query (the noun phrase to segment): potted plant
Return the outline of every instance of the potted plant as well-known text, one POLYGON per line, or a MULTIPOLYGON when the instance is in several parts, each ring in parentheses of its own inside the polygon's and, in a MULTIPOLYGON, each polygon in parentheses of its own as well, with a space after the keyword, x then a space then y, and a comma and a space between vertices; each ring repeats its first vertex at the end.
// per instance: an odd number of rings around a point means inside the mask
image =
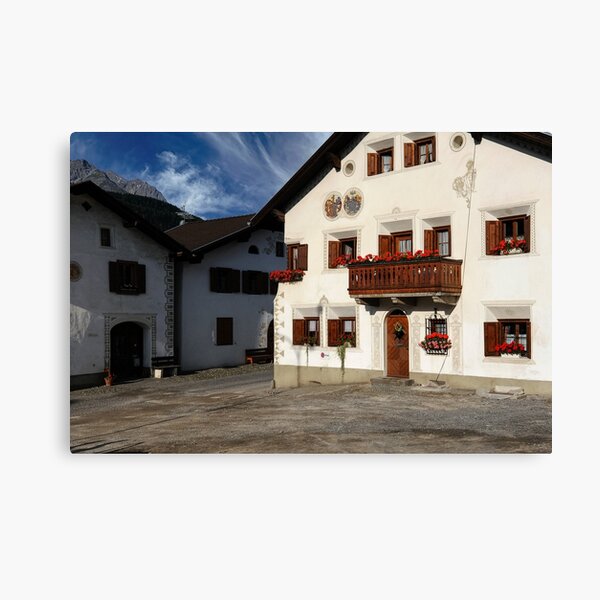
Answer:
POLYGON ((525 251, 527 247, 527 242, 525 239, 509 238, 501 240, 499 244, 491 251, 494 253, 500 255, 519 253, 521 253, 525 251))
POLYGON ((527 350, 526 352, 525 346, 515 341, 508 343, 497 344, 495 347, 495 351, 498 352, 501 356, 510 357, 522 357, 527 355, 527 350))
POLYGON ((355 335, 349 333, 347 334, 342 334, 339 338, 339 344, 337 347, 337 353, 341 363, 342 375, 343 376, 345 369, 345 364, 346 352, 347 348, 355 346, 355 335))
POLYGON ((111 373, 109 369, 104 369, 104 381, 106 386, 112 386, 112 383, 114 379, 114 374, 111 373))
POLYGON ((302 281, 305 272, 300 269, 285 269, 287 270, 272 271, 269 276, 272 281, 276 281, 282 283, 302 281))
POLYGON ((446 354, 448 350, 453 346, 448 335, 443 333, 434 332, 426 335, 425 339, 420 342, 419 346, 424 349, 428 353, 436 354, 438 353, 442 353, 446 354))

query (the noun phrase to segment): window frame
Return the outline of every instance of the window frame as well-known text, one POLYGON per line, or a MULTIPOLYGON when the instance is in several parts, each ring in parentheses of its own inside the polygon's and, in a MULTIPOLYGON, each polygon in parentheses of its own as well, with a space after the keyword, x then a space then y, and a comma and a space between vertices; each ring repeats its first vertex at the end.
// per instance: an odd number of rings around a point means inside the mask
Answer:
POLYGON ((446 225, 442 226, 438 226, 432 228, 434 232, 434 246, 433 250, 437 250, 440 257, 450 257, 452 254, 451 231, 451 225, 446 225), (446 231, 448 234, 448 254, 442 254, 440 250, 440 243, 439 241, 438 234, 446 231))
POLYGON ((358 255, 358 236, 354 236, 338 239, 330 239, 328 245, 328 253, 327 262, 328 268, 333 269, 337 268, 336 262, 338 258, 343 256, 348 260, 356 259, 358 255), (342 252, 342 248, 345 243, 348 244, 353 244, 353 250, 350 255, 350 259, 347 258, 348 254, 342 252))
POLYGON ((114 241, 114 232, 112 227, 105 225, 99 225, 99 248, 113 249, 115 248, 114 241), (103 232, 108 232, 108 238, 109 244, 103 244, 103 232))
POLYGON ((209 291, 216 293, 241 293, 240 281, 241 272, 239 269, 235 269, 222 267, 210 267, 209 272, 209 291))
POLYGON ((532 354, 532 327, 530 319, 520 318, 508 318, 484 323, 484 356, 501 356, 500 351, 496 351, 492 346, 508 343, 506 339, 505 328, 511 324, 515 324, 515 337, 514 342, 521 343, 519 336, 526 335, 525 352, 525 357, 530 359, 532 354), (523 325, 524 331, 520 332, 523 325))
POLYGON ((308 343, 312 346, 320 346, 321 341, 320 330, 320 317, 304 317, 300 319, 293 319, 293 327, 294 329, 292 339, 292 345, 299 346, 303 346, 308 343), (308 341, 310 337, 310 323, 316 323, 316 332, 315 341, 312 345, 308 341), (297 334, 297 328, 302 321, 302 340, 300 341, 297 334))
POLYGON ((109 261, 109 292, 124 295, 138 295, 146 293, 146 266, 135 261, 121 260, 109 261))

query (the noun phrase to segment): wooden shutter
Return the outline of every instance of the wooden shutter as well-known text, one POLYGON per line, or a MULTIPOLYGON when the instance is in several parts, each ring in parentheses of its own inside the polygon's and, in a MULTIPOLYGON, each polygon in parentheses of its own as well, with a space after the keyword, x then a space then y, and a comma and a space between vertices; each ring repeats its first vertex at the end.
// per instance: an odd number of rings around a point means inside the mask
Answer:
POLYGON ((341 330, 341 323, 339 319, 328 319, 328 346, 339 346, 339 338, 341 330))
POLYGON ((260 294, 269 294, 269 274, 265 272, 260 272, 258 276, 258 288, 260 294))
POLYGON ((367 153, 367 176, 376 175, 378 172, 378 153, 367 153))
POLYGON ((269 294, 272 295, 276 295, 278 290, 278 281, 269 279, 269 294))
POLYGON ((248 294, 252 293, 251 290, 251 272, 249 271, 243 271, 242 274, 242 293, 248 294))
POLYGON ((335 268, 335 260, 340 256, 341 252, 341 242, 336 240, 334 241, 329 241, 328 252, 328 264, 329 268, 335 268))
POLYGON ((432 148, 431 157, 431 162, 437 161, 436 160, 436 138, 434 135, 431 139, 432 148))
POLYGON ((525 239, 527 243, 526 252, 530 252, 531 250, 531 230, 530 217, 528 214, 524 219, 524 233, 525 239))
POLYGON ((227 291, 231 293, 240 293, 240 270, 234 269, 227 269, 227 291))
POLYGON ((500 354, 495 350, 495 346, 500 343, 500 322, 484 322, 484 356, 496 356, 500 354))
POLYGON ((496 220, 494 221, 486 221, 486 254, 489 255, 493 254, 493 250, 500 242, 502 238, 502 222, 496 220))
POLYGON ((382 256, 387 252, 393 253, 393 237, 390 235, 379 235, 379 255, 382 256))
POLYGON ((308 245, 304 244, 298 246, 298 269, 306 271, 308 268, 308 245))
POLYGON ((293 342, 292 340, 293 345, 304 345, 304 340, 305 334, 304 327, 305 323, 304 319, 294 319, 293 322, 293 342))
POLYGON ((137 293, 139 294, 146 293, 146 265, 137 264, 136 266, 137 274, 136 272, 137 278, 137 293))
POLYGON ((287 249, 287 268, 289 269, 293 269, 293 246, 288 246, 287 249))
POLYGON ((416 163, 416 145, 413 143, 404 143, 404 167, 413 167, 416 163))
POLYGON ((527 345, 527 358, 531 358, 531 329, 531 325, 530 321, 527 321, 526 324, 527 345))
POLYGON ((120 288, 119 281, 119 272, 117 263, 110 261, 109 264, 109 291, 112 292, 119 293, 120 288))
POLYGON ((434 251, 435 247, 435 231, 432 229, 426 229, 424 232, 424 250, 434 251))
POLYGON ((216 318, 216 345, 233 345, 233 318, 228 317, 224 318, 216 318))

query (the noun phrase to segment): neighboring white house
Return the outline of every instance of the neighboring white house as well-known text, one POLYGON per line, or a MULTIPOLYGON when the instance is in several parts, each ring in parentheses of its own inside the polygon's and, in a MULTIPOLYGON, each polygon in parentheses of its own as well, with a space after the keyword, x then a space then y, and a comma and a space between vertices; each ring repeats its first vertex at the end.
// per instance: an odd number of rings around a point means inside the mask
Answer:
POLYGON ((306 271, 302 281, 281 283, 275 301, 275 386, 295 386, 311 383, 360 382, 383 376, 410 378, 421 384, 437 377, 452 385, 473 388, 515 384, 531 392, 551 392, 551 136, 537 133, 383 132, 379 133, 335 133, 253 219, 259 221, 276 211, 285 213, 285 239, 290 268, 306 271), (336 349, 345 338, 354 346, 347 348, 344 371, 336 349), (420 342, 430 335, 430 350, 421 349, 420 342), (383 258, 379 261, 359 260, 370 254, 383 258), (442 348, 447 338, 452 343, 449 351, 442 348), (418 250, 424 251, 425 257, 414 257, 418 250))
POLYGON ((114 374, 117 381, 149 374, 153 360, 162 357, 173 357, 175 352, 175 258, 186 251, 176 241, 155 228, 111 195, 90 182, 70 186, 70 345, 71 387, 78 387, 102 384, 105 369, 114 374))
POLYGON ((178 290, 177 311, 181 367, 184 371, 244 364, 248 355, 256 360, 271 361, 273 354, 273 299, 278 285, 269 280, 269 272, 285 268, 283 225, 279 218, 266 218, 250 227, 251 215, 227 218, 187 223, 165 232, 189 250, 189 258, 178 263, 180 285, 178 290))

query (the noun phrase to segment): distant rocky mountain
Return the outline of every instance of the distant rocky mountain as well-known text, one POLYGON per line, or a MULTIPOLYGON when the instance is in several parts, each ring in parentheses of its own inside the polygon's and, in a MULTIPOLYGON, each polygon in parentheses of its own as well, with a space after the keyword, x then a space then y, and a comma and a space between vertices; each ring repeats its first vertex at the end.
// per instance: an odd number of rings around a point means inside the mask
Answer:
POLYGON ((156 227, 164 231, 188 221, 203 220, 186 212, 178 207, 169 203, 160 191, 146 182, 139 179, 129 180, 111 171, 102 171, 87 161, 82 159, 70 160, 70 183, 73 184, 85 181, 91 181, 104 190, 110 193, 122 201, 156 227))

